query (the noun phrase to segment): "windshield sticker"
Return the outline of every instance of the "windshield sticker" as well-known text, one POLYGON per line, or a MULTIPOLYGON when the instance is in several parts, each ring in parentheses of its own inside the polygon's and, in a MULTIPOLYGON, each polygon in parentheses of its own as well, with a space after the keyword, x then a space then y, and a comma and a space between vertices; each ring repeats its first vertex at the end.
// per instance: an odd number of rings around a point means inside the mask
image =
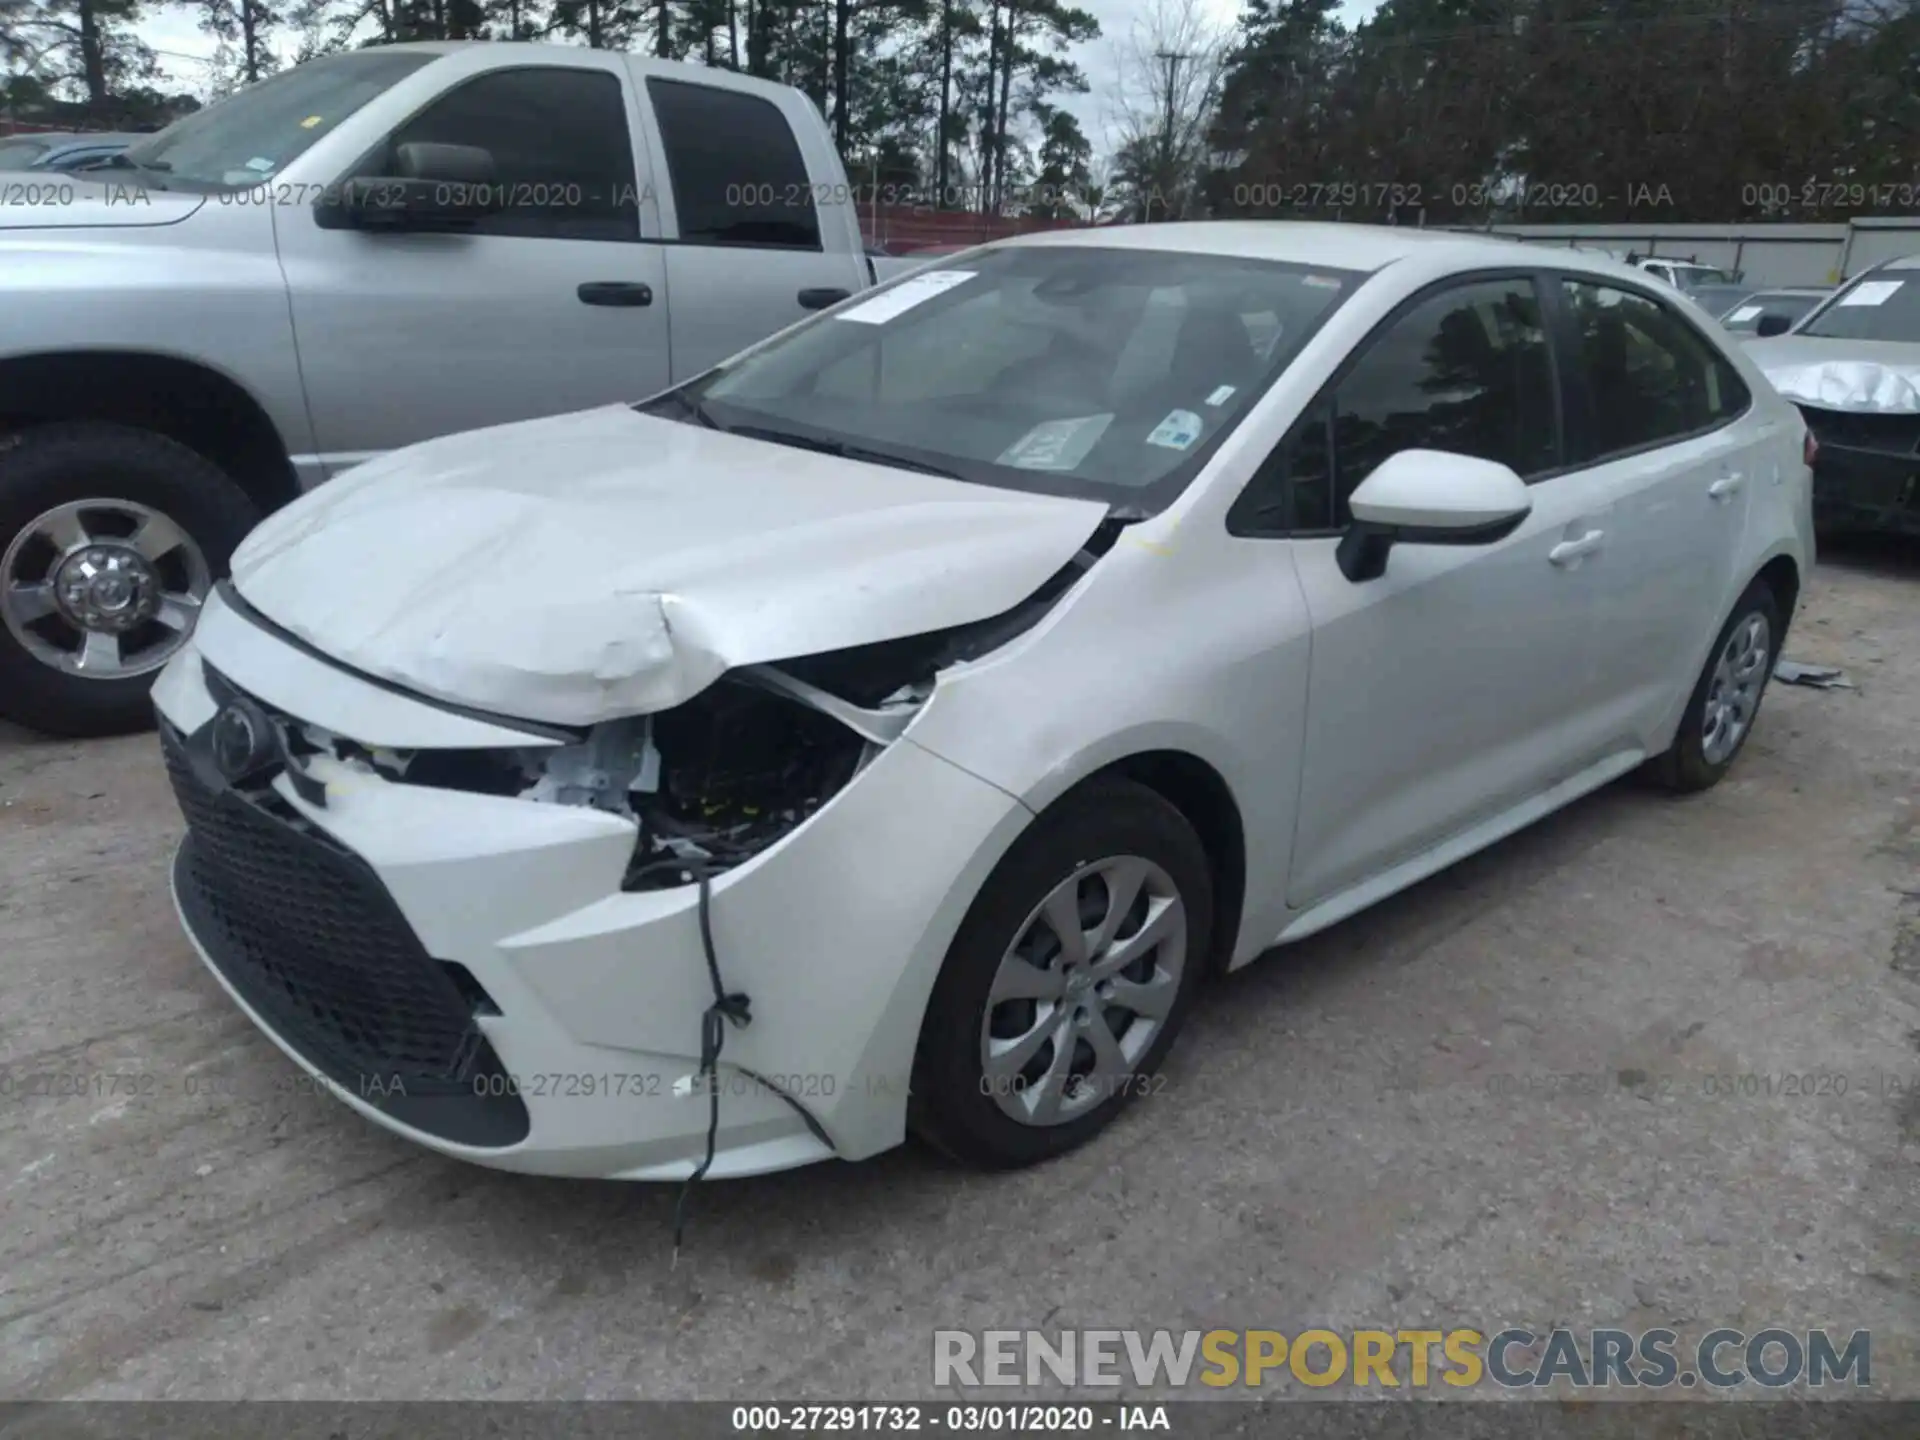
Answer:
POLYGON ((1210 407, 1217 407, 1223 404, 1236 393, 1236 387, 1228 385, 1222 385, 1216 389, 1207 397, 1206 404, 1210 407))
POLYGON ((246 162, 245 170, 257 173, 264 173, 272 171, 276 165, 272 159, 263 157, 254 157, 246 162))
POLYGON ((1336 289, 1340 288, 1341 283, 1337 278, 1324 276, 1310 275, 1302 278, 1301 282, 1304 286, 1321 289, 1336 289))
POLYGON ((1114 419, 1114 414, 1105 413, 1093 416, 1044 422, 1036 426, 997 458, 998 464, 1024 469, 1068 471, 1077 468, 1114 419))
POLYGON ((1746 305, 1738 308, 1726 318, 1726 323, 1732 324, 1745 322, 1752 319, 1762 313, 1762 307, 1758 305, 1746 305))
POLYGON ((299 122, 302 129, 312 129, 323 123, 323 117, 319 115, 311 115, 299 122))
POLYGON ((975 271, 936 270, 908 277, 871 299, 835 316, 837 320, 868 324, 882 324, 973 278, 975 271))
POLYGON ((1164 448, 1183 450, 1191 447, 1199 437, 1204 424, 1198 415, 1184 410, 1174 410, 1156 426, 1146 439, 1146 443, 1164 448))
POLYGON ((1904 282, 1899 280, 1877 280, 1863 282, 1837 302, 1839 307, 1862 306, 1878 306, 1883 304, 1899 290, 1904 282))

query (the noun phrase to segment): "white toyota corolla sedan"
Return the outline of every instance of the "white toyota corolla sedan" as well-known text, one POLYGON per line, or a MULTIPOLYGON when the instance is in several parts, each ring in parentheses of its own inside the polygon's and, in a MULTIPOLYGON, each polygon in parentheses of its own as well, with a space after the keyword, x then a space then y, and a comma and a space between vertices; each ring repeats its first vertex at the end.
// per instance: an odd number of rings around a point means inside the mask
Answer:
POLYGON ((214 976, 285 1052, 369 1119, 444 1153, 511 1170, 649 1179, 748 1174, 887 1150, 913 1131, 970 1164, 1020 1166, 1088 1141, 1134 1095, 1149 1090, 1205 977, 1332 924, 1639 766, 1683 792, 1714 784, 1746 741, 1813 553, 1805 426, 1738 348, 1685 300, 1643 273, 1586 254, 1394 228, 1212 222, 1054 233, 973 250, 842 304, 651 400, 443 438, 371 461, 263 523, 156 689, 166 759, 189 828, 172 870, 179 913, 214 976))

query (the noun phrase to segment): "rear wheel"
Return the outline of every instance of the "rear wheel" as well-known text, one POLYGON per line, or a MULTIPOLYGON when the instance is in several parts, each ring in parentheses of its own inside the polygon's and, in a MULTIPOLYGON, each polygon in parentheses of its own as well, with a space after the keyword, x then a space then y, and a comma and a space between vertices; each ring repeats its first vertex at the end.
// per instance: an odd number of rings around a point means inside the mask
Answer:
POLYGON ((1182 1024, 1210 950, 1213 909, 1211 874, 1204 848, 1186 819, 1154 790, 1114 778, 1088 784, 1042 815, 1001 861, 976 899, 947 956, 923 1026, 912 1087, 914 1128, 924 1138, 966 1164, 1009 1169, 1049 1158, 1091 1140, 1132 1096, 1158 1088, 1154 1072, 1182 1024))
POLYGON ((1742 749, 1755 723, 1783 633, 1783 618, 1770 586, 1757 579, 1742 595, 1715 642, 1691 696, 1672 747, 1649 763, 1650 775, 1667 788, 1681 794, 1702 790, 1719 782, 1742 749))
POLYGON ((231 552, 260 516, 233 480, 196 453, 157 434, 104 423, 42 426, 0 438, 0 712, 19 723, 59 736, 95 736, 141 729, 152 721, 148 694, 154 675, 187 641, 215 578, 223 572, 231 552))

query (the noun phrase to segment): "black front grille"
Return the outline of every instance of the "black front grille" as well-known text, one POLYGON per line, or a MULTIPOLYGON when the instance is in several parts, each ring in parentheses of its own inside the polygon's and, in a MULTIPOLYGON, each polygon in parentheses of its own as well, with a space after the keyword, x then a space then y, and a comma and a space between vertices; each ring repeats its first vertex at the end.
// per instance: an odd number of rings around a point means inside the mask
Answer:
POLYGON ((1875 451, 1889 455, 1911 456, 1920 450, 1920 414, 1853 413, 1802 405, 1802 412, 1819 444, 1875 451))
POLYGON ((162 722, 162 741, 169 777, 189 830, 175 863, 176 889, 188 924, 221 973, 280 1037, 329 1077, 402 1122, 461 1143, 502 1147, 524 1138, 530 1126, 525 1108, 504 1080, 497 1057, 474 1021, 474 1006, 445 967, 429 955, 370 866, 303 818, 267 785, 238 790, 221 780, 198 734, 187 738, 162 722))

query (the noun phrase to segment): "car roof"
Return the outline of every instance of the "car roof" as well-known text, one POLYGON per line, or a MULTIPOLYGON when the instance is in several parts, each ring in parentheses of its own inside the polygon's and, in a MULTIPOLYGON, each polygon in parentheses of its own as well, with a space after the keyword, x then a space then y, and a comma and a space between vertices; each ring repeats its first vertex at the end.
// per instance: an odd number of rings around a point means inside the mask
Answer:
POLYGON ((1920 269, 1920 254, 1915 254, 1902 257, 1886 263, 1882 268, 1893 270, 1901 270, 1920 269))
POLYGON ((1463 269, 1478 267, 1552 268, 1598 275, 1646 279, 1642 273, 1605 255, 1464 232, 1373 224, 1277 220, 1228 220, 1101 226, 1036 232, 995 241, 995 246, 1092 246, 1271 260, 1370 273, 1415 255, 1443 258, 1463 269))

